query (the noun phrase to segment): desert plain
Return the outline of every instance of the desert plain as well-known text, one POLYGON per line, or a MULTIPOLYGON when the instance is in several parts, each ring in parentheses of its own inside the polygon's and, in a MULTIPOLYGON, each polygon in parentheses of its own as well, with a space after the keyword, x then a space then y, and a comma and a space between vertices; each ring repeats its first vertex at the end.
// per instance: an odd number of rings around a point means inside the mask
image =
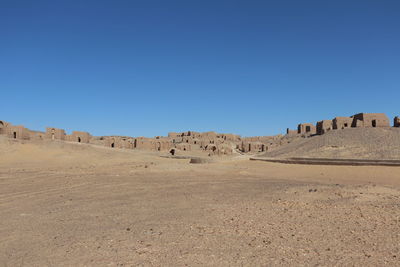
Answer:
POLYGON ((204 164, 190 164, 188 159, 164 158, 160 152, 114 149, 84 144, 61 142, 32 142, 0 138, 0 266, 385 266, 400 266, 400 167, 291 165, 256 161, 250 161, 248 156, 236 155, 216 158, 213 162, 204 164))

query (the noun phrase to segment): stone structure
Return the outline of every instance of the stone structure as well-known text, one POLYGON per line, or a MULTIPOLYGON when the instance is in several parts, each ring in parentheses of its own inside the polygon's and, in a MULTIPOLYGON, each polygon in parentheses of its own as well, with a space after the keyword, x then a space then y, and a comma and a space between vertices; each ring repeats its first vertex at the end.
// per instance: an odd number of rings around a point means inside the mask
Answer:
POLYGON ((46 139, 55 140, 65 140, 66 136, 65 130, 56 128, 48 128, 50 127, 46 128, 46 132, 45 135, 46 139))
POLYGON ((182 143, 178 144, 176 146, 175 145, 176 149, 183 151, 191 151, 192 149, 191 145, 186 143, 182 143))
POLYGON ((246 153, 251 152, 263 152, 267 150, 267 145, 261 142, 251 142, 245 141, 241 143, 240 149, 241 151, 246 153))
POLYGON ((321 135, 333 129, 333 121, 331 120, 323 120, 318 122, 317 121, 316 129, 316 133, 320 135, 321 135))
POLYGON ((9 125, 7 128, 7 135, 9 138, 16 139, 26 140, 30 139, 30 135, 31 135, 29 130, 23 126, 22 125, 16 126, 9 125))
POLYGON ((104 143, 107 146, 111 148, 132 149, 135 148, 134 145, 134 139, 130 137, 112 136, 108 136, 110 137, 103 137, 104 143))
POLYGON ((173 132, 169 132, 168 135, 169 138, 174 138, 183 136, 182 135, 182 133, 173 132))
POLYGON ((67 140, 70 141, 81 143, 89 143, 91 138, 91 135, 87 132, 77 131, 73 131, 71 135, 67 136, 67 140))
POLYGON ((350 128, 352 126, 353 118, 349 117, 336 117, 332 120, 333 124, 333 129, 341 129, 350 128))
POLYGON ((288 128, 287 127, 286 134, 289 135, 297 135, 298 133, 298 131, 296 130, 292 130, 288 128))
POLYGON ((46 132, 34 131, 28 129, 23 126, 15 126, 11 124, 4 121, 0 121, 0 134, 6 135, 10 138, 14 139, 29 140, 27 139, 42 140, 46 139, 55 140, 64 140, 85 143, 89 143, 91 138, 90 134, 86 132, 81 132, 77 131, 72 133, 72 135, 67 135, 63 129, 53 128, 46 128, 46 132))
POLYGON ((205 149, 209 155, 229 155, 233 153, 233 148, 227 144, 222 144, 218 145, 212 144, 210 144, 205 147, 205 149))
POLYGON ((30 139, 35 140, 42 140, 46 139, 46 133, 44 132, 38 131, 34 131, 30 130, 29 133, 30 131, 30 139))
POLYGON ((400 117, 396 116, 394 119, 394 125, 392 126, 396 127, 400 127, 400 117))
POLYGON ((352 116, 353 120, 352 125, 352 127, 390 127, 390 122, 388 118, 385 114, 381 113, 360 113, 352 116))
MULTIPOLYGON (((212 131, 206 132, 197 132, 193 131, 179 132, 171 132, 166 136, 157 136, 153 138, 139 137, 115 136, 110 136, 92 137, 88 132, 74 131, 71 135, 67 135, 63 129, 53 128, 46 128, 46 132, 34 131, 29 130, 22 126, 14 126, 4 121, 0 121, 0 134, 5 135, 13 139, 58 140, 63 140, 82 143, 91 143, 97 145, 103 145, 111 148, 130 149, 138 149, 171 153, 175 154, 180 151, 203 151, 211 155, 228 155, 235 152, 252 153, 261 153, 289 143, 299 138, 309 138, 316 134, 324 134, 329 131, 343 129, 353 127, 389 127, 389 121, 386 115, 381 113, 360 113, 350 117, 337 117, 332 120, 323 120, 314 125, 310 123, 303 123, 298 125, 298 131, 287 129, 287 135, 242 137, 238 135, 218 133, 212 131)), ((400 117, 394 118, 394 127, 400 127, 400 117)))
POLYGON ((4 121, 0 121, 0 134, 6 135, 7 133, 8 135, 8 131, 7 130, 10 125, 10 123, 4 121))
POLYGON ((316 126, 311 123, 303 123, 298 125, 298 131, 297 129, 298 134, 309 134, 311 135, 316 134, 316 126))
MULTIPOLYGON (((331 130, 336 130, 349 128, 354 127, 390 127, 390 123, 388 118, 385 114, 381 113, 359 113, 349 117, 336 117, 332 120, 324 120, 317 122, 316 127, 310 123, 300 124, 298 126, 297 134, 302 134, 303 137, 311 136, 315 133, 320 135, 325 133, 331 130)), ((400 125, 400 120, 397 116, 394 120, 394 127, 400 127, 395 125, 400 125)), ((287 131, 287 136, 293 136, 295 133, 288 128, 287 131)))
POLYGON ((155 148, 154 141, 153 141, 154 139, 143 137, 137 137, 139 138, 135 138, 135 141, 134 148, 148 150, 154 150, 155 148))

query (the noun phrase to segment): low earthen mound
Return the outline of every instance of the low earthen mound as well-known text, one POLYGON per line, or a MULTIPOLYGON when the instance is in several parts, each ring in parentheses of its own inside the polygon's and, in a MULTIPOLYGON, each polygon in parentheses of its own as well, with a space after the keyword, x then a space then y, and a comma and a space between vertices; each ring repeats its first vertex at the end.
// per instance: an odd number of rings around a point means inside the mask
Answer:
POLYGON ((349 158, 372 159, 400 159, 400 128, 350 128, 341 130, 334 130, 320 136, 315 136, 307 138, 301 138, 294 140, 290 143, 277 148, 271 151, 266 152, 263 156, 268 157, 286 158, 297 157, 338 158, 349 158))
POLYGON ((207 158, 194 157, 190 159, 190 163, 195 164, 202 164, 214 162, 211 159, 207 158))

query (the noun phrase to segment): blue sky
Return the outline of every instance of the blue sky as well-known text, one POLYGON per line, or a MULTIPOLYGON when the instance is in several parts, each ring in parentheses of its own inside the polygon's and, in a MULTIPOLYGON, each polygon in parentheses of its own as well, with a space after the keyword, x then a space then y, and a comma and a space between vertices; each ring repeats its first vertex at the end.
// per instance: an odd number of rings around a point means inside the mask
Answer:
POLYGON ((1 119, 41 131, 47 126, 59 127, 68 130, 84 130, 96 135, 116 135, 145 136, 166 135, 168 131, 181 131, 188 130, 229 132, 246 136, 282 134, 287 127, 295 128, 299 122, 310 122, 362 112, 384 112, 391 118, 400 113, 400 1, 393 0, 313 1, 284 0, 278 1, 193 0, 171 1, 66 0, 36 1, 0 0, 0 90, 1 94, 0 113, 1 119))

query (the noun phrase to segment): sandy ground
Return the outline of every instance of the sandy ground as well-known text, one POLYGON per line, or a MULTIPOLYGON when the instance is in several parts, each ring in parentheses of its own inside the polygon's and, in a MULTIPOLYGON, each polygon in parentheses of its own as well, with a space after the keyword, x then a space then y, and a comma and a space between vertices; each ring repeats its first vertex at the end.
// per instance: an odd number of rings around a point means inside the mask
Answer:
POLYGON ((288 165, 250 161, 243 159, 228 159, 208 164, 189 164, 187 159, 182 160, 162 158, 157 154, 133 151, 121 151, 78 144, 52 143, 16 143, 0 140, 0 266, 369 266, 400 266, 400 167, 365 167, 288 165))

